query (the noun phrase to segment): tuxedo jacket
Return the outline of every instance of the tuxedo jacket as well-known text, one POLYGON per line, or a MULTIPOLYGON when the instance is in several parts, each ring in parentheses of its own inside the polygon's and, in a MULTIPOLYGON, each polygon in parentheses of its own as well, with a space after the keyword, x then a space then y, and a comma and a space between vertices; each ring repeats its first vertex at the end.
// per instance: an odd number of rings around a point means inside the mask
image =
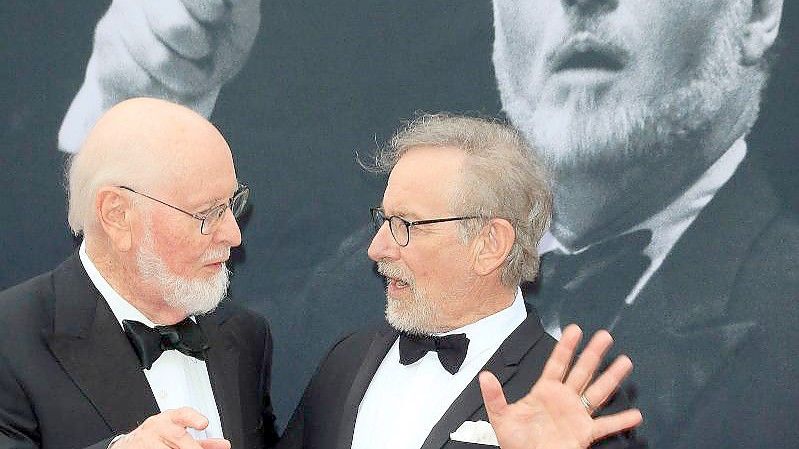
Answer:
MULTIPOLYGON (((794 216, 784 210, 763 174, 747 158, 682 236, 630 307, 623 309, 613 333, 617 347, 629 354, 636 367, 626 386, 644 415, 644 424, 638 433, 654 448, 732 448, 799 447, 799 390, 796 386, 799 370, 799 225, 794 216)), ((526 294, 545 317, 549 306, 545 299, 526 294)))
MULTIPOLYGON (((75 254, 54 270, 0 293, 0 449, 52 448, 65 449, 87 447, 105 449, 113 436, 129 432, 150 416, 160 411, 132 347, 106 302, 91 282, 76 253, 75 254)), ((269 392, 272 343, 265 319, 226 301, 213 313, 197 318, 208 340, 207 366, 225 437, 231 441, 233 448, 259 449, 274 444, 276 437, 269 392)))
MULTIPOLYGON (((292 417, 278 447, 282 449, 349 449, 352 443, 353 433, 359 406, 374 375, 389 350, 398 337, 398 332, 385 323, 376 328, 351 334, 334 345, 317 370, 292 417)), ((509 401, 515 401, 527 394, 539 376, 555 342, 543 329, 535 312, 530 311, 525 321, 514 330, 483 367, 497 376, 509 401)), ((476 376, 455 400, 429 433, 421 449, 493 447, 453 441, 449 437, 466 421, 488 421, 476 376)), ((620 435, 603 442, 602 447, 628 447, 628 435, 620 435)))

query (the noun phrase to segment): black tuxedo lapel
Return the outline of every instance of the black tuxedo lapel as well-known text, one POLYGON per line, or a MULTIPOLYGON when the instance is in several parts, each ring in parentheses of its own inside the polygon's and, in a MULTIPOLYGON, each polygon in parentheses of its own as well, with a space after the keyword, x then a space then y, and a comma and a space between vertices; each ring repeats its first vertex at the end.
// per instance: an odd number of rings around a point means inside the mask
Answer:
POLYGON ((668 319, 665 324, 675 329, 704 327, 724 320, 728 304, 740 266, 746 262, 752 243, 779 211, 778 200, 768 185, 763 174, 757 171, 746 159, 736 173, 679 239, 662 265, 634 302, 655 310, 657 314, 665 313, 668 319))
POLYGON ((735 289, 736 276, 746 259, 751 244, 779 210, 777 200, 761 174, 745 159, 736 173, 684 233, 662 265, 637 297, 633 305, 624 311, 614 333, 616 338, 633 357, 636 367, 633 378, 639 385, 638 394, 643 404, 647 404, 647 421, 654 424, 647 434, 655 433, 651 441, 656 448, 662 436, 658 429, 679 429, 681 421, 688 417, 692 401, 723 364, 760 324, 743 317, 729 315, 729 300, 735 289))
POLYGON ((223 305, 215 312, 209 315, 198 318, 198 322, 202 328, 208 339, 209 347, 206 363, 215 399, 222 423, 224 436, 231 442, 231 447, 243 447, 244 442, 240 384, 239 379, 239 348, 249 343, 240 341, 235 332, 236 327, 234 319, 228 320, 227 310, 223 305))
POLYGON ((105 301, 88 278, 76 253, 54 271, 54 292, 56 299, 53 314, 54 327, 51 333, 45 329, 45 337, 52 352, 63 368, 93 405, 111 429, 112 434, 125 433, 135 428, 146 418, 158 412, 158 407, 147 381, 139 366, 138 358, 113 314, 105 301))
MULTIPOLYGON (((544 334, 537 314, 533 311, 528 310, 528 315, 524 322, 513 331, 492 356, 481 371, 486 370, 496 375, 504 389, 519 370, 519 363, 530 351, 541 351, 540 355, 536 358, 535 373, 527 373, 526 379, 537 379, 552 348, 537 344, 544 334)), ((449 440, 450 433, 455 432, 462 423, 468 420, 480 409, 484 406, 477 377, 474 377, 433 428, 420 449, 438 449, 445 445, 449 440)), ((521 392, 526 392, 532 386, 532 382, 525 382, 515 384, 513 392, 505 391, 508 398, 518 397, 521 392)))
POLYGON ((377 331, 367 351, 351 385, 345 404, 341 410, 342 414, 340 424, 338 441, 335 447, 342 449, 349 449, 351 445, 359 406, 373 377, 391 346, 398 337, 398 332, 386 324, 377 331))

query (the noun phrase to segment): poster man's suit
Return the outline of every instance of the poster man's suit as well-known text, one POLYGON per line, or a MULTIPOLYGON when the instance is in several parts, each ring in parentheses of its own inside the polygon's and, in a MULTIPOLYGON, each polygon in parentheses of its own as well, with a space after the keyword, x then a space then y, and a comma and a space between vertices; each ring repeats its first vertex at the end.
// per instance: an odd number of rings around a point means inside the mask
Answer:
MULTIPOLYGON (((618 321, 612 331, 618 346, 636 362, 636 370, 627 381, 646 419, 640 432, 653 448, 737 447, 799 447, 799 414, 795 406, 799 401, 799 390, 793 386, 799 375, 799 334, 796 322, 799 317, 799 223, 780 203, 763 174, 748 157, 682 236, 664 262, 630 306, 619 310, 618 321)), ((558 299, 526 294, 545 318, 558 299)), ((585 301, 594 301, 602 297, 604 290, 587 284, 585 301)), ((624 298, 615 298, 620 306, 624 298)))
MULTIPOLYGON (((89 279, 76 253, 54 270, 0 293, 0 417, 0 448, 90 448, 105 449, 113 436, 128 432, 159 411, 157 404, 132 347, 107 304, 89 279)), ((277 438, 269 393, 272 343, 268 327, 263 319, 227 301, 213 313, 197 318, 210 346, 206 362, 225 437, 236 448, 260 448, 271 446, 277 438)))

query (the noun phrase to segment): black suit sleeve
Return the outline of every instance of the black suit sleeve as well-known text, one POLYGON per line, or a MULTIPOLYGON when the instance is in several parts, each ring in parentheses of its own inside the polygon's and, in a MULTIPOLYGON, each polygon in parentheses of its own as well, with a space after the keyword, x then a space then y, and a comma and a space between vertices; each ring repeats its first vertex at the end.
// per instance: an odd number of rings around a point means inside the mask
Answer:
POLYGON ((5 355, 0 352, 0 449, 16 449, 39 448, 39 435, 36 417, 30 402, 16 377, 11 371, 11 367, 5 355))
MULTIPOLYGON (((43 445, 39 419, 29 388, 22 379, 29 374, 46 377, 49 373, 39 367, 31 366, 29 362, 22 362, 20 358, 13 355, 31 349, 30 342, 19 328, 11 325, 17 324, 28 329, 39 329, 41 323, 30 318, 29 310, 37 311, 38 297, 36 293, 50 285, 39 283, 17 288, 14 292, 7 290, 0 297, 0 304, 8 321, 0 321, 0 449, 40 449, 43 445), (17 306, 21 304, 31 307, 27 311, 17 306), (11 302, 9 301, 18 297, 24 300, 11 302)), ((108 437, 89 446, 84 449, 106 449, 112 438, 108 437)), ((75 428, 80 429, 81 422, 75 422, 75 428)), ((63 416, 65 422, 75 417, 63 416)))
POLYGON ((304 420, 303 407, 303 403, 302 399, 299 405, 298 405, 289 421, 285 431, 281 438, 277 447, 279 449, 300 449, 304 447, 303 438, 304 420))
POLYGON ((264 319, 265 332, 264 343, 264 350, 262 358, 261 375, 259 390, 262 394, 262 401, 263 399, 261 422, 263 426, 264 444, 264 448, 271 448, 276 446, 279 438, 276 428, 276 420, 272 406, 271 395, 271 370, 273 347, 273 343, 270 328, 264 319))
MULTIPOLYGON (((331 380, 323 374, 328 363, 334 363, 335 355, 331 356, 334 352, 344 342, 351 338, 355 334, 347 334, 334 343, 323 358, 305 389, 300 401, 292 415, 276 449, 301 449, 307 446, 314 446, 314 443, 305 440, 305 426, 306 414, 311 413, 308 409, 313 408, 313 404, 318 401, 318 390, 326 388, 334 388, 329 385, 324 385, 331 380)), ((333 405, 327 404, 323 407, 331 407, 332 410, 333 405)), ((336 443, 332 440, 329 444, 332 446, 336 443)), ((336 414, 331 412, 331 416, 336 414)), ((313 418, 308 421, 313 421, 313 418)))
MULTIPOLYGON (((32 403, 26 394, 16 375, 12 371, 11 365, 4 354, 0 353, 0 449, 38 449, 42 447, 40 434, 38 430, 38 422, 35 412, 32 408, 32 403)), ((102 440, 83 449, 106 449, 113 438, 111 437, 102 440)), ((81 423, 75 423, 77 427, 81 423)))

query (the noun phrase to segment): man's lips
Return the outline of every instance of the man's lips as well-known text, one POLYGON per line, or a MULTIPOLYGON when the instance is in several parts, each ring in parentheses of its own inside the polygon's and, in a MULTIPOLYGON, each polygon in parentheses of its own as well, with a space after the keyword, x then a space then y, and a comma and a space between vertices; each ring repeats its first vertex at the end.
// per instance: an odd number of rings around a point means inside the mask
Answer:
POLYGON ((393 286, 399 289, 406 288, 408 285, 408 283, 402 280, 395 278, 390 277, 386 277, 387 282, 392 286, 393 286))
POLYGON ((549 59, 550 68, 554 73, 575 70, 599 70, 616 72, 624 68, 629 58, 629 53, 618 46, 601 40, 591 34, 583 32, 577 34, 555 51, 549 59))
POLYGON ((222 259, 220 260, 206 263, 205 266, 212 267, 216 267, 221 266, 227 262, 227 259, 222 259))
POLYGON ((397 266, 382 261, 377 264, 378 271, 386 280, 388 290, 391 291, 401 290, 407 288, 412 283, 408 276, 397 266))

